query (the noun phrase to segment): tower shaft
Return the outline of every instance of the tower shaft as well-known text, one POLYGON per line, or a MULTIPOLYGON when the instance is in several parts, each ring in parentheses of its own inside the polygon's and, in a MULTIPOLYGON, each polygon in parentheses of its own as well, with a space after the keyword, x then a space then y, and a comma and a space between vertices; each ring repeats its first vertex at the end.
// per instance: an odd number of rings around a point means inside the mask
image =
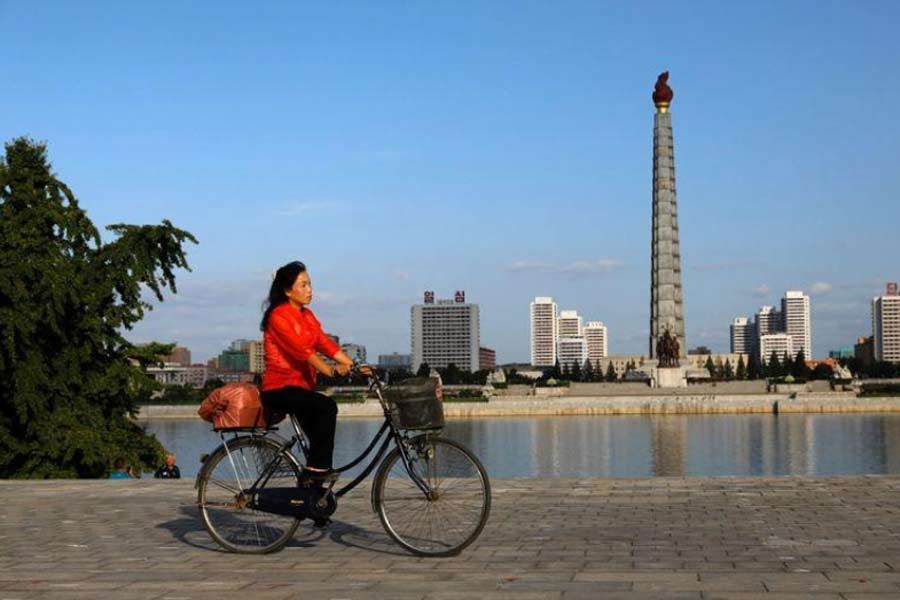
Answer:
POLYGON ((652 242, 651 253, 651 294, 649 356, 657 359, 656 345, 667 329, 677 341, 681 357, 686 355, 682 284, 674 158, 674 149, 671 120, 667 104, 659 107, 654 118, 652 242))

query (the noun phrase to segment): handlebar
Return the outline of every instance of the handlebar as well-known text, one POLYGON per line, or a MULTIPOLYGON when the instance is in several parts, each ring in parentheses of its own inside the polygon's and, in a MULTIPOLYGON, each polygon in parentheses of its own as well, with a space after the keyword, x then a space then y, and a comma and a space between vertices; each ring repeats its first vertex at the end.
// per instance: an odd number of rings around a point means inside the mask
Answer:
POLYGON ((364 376, 368 379, 382 383, 378 376, 376 367, 365 363, 354 362, 351 366, 351 372, 357 373, 364 376), (364 370, 369 372, 363 372, 364 370))

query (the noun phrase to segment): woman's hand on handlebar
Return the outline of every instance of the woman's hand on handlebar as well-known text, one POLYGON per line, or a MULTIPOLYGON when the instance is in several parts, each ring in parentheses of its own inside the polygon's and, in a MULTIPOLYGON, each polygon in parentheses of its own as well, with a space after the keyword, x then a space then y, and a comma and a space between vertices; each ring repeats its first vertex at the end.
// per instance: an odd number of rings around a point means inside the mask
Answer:
POLYGON ((352 369, 352 365, 342 364, 338 364, 333 367, 333 376, 345 376, 349 374, 352 369))

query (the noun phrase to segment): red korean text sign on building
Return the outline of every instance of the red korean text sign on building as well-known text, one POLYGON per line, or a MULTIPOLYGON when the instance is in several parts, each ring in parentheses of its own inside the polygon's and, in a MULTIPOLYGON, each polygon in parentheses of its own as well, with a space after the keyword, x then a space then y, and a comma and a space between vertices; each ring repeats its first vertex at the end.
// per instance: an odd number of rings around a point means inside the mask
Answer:
POLYGON ((900 285, 896 282, 889 282, 886 286, 886 296, 895 296, 900 295, 900 285))

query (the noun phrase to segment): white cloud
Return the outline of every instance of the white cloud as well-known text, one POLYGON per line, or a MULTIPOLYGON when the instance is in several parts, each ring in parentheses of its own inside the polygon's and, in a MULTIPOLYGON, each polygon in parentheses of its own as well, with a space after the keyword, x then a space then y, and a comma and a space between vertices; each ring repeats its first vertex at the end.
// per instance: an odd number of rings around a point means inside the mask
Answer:
POLYGON ((772 291, 769 285, 763 283, 757 287, 752 290, 752 295, 759 297, 764 297, 769 295, 772 291))
POLYGON ((810 287, 811 294, 817 296, 821 295, 825 295, 831 292, 833 288, 832 284, 825 282, 816 282, 810 287))
POLYGON ((577 261, 561 268, 561 272, 571 274, 582 275, 582 274, 605 273, 623 266, 623 262, 616 259, 600 259, 592 261, 577 261))

